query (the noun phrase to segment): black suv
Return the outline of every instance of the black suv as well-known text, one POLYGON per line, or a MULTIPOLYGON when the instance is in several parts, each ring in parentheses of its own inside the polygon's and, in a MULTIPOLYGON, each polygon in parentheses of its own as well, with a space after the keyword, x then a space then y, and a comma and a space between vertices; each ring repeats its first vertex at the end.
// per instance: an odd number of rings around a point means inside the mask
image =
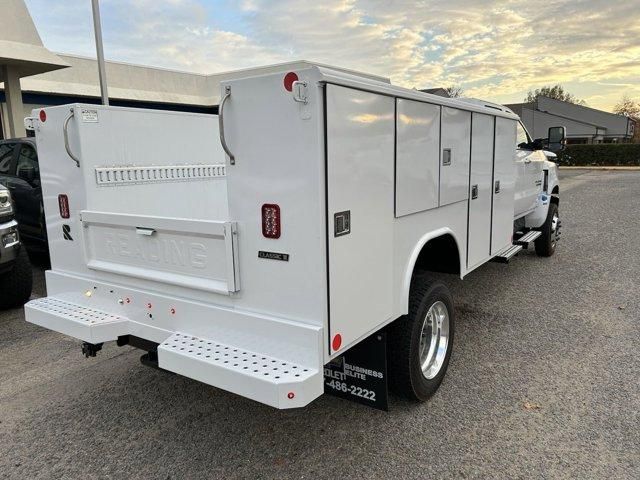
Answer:
POLYGON ((21 246, 17 223, 14 218, 14 211, 11 193, 0 183, 0 309, 4 309, 23 305, 30 297, 32 290, 32 270, 25 249, 21 246))
POLYGON ((34 138, 28 137, 19 139, 0 140, 0 183, 5 185, 9 190, 14 201, 15 218, 18 223, 21 240, 30 252, 47 254, 48 250, 46 228, 37 152, 34 138))

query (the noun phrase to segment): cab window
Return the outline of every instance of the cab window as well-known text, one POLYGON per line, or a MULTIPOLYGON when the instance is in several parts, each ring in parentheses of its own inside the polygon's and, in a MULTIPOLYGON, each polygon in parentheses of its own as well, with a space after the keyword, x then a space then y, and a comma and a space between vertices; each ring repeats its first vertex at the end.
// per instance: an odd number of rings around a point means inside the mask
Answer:
POLYGON ((32 146, 27 144, 23 144, 20 151, 17 162, 16 172, 18 177, 24 177, 26 171, 32 171, 35 175, 39 175, 39 168, 36 150, 32 146))
POLYGON ((12 174, 12 163, 15 144, 0 144, 0 174, 12 174))
POLYGON ((522 124, 519 121, 517 124, 517 147, 521 149, 528 149, 531 141, 527 133, 522 124))

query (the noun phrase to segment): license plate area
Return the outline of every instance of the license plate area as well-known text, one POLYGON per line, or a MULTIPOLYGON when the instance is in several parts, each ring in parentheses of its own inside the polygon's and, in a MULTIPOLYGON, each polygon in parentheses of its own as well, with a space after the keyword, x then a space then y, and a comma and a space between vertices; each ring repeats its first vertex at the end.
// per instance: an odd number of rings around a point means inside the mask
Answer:
POLYGON ((195 220, 165 217, 132 215, 90 211, 83 211, 81 215, 87 267, 93 270, 102 271, 189 288, 225 294, 229 294, 239 290, 237 231, 235 222, 195 220))

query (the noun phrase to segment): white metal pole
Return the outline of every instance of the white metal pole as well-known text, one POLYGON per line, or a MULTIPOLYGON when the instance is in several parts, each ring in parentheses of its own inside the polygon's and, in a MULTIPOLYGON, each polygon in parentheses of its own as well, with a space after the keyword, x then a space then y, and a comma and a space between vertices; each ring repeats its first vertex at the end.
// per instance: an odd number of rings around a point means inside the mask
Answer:
POLYGON ((102 35, 99 6, 99 0, 92 0, 93 19, 95 36, 100 85, 101 90, 102 102, 105 105, 109 105, 106 74, 104 57, 102 35))

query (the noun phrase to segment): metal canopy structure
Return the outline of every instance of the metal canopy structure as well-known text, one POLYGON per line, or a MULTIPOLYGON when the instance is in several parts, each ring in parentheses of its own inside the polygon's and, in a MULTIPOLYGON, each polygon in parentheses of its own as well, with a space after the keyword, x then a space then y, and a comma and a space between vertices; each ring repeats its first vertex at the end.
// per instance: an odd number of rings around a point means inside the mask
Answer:
POLYGON ((23 0, 4 0, 0 9, 0 15, 3 19, 2 36, 0 40, 0 82, 4 83, 4 87, 7 104, 7 114, 3 121, 8 138, 25 136, 23 121, 24 115, 20 79, 24 77, 43 73, 68 67, 69 64, 45 48, 23 0))

